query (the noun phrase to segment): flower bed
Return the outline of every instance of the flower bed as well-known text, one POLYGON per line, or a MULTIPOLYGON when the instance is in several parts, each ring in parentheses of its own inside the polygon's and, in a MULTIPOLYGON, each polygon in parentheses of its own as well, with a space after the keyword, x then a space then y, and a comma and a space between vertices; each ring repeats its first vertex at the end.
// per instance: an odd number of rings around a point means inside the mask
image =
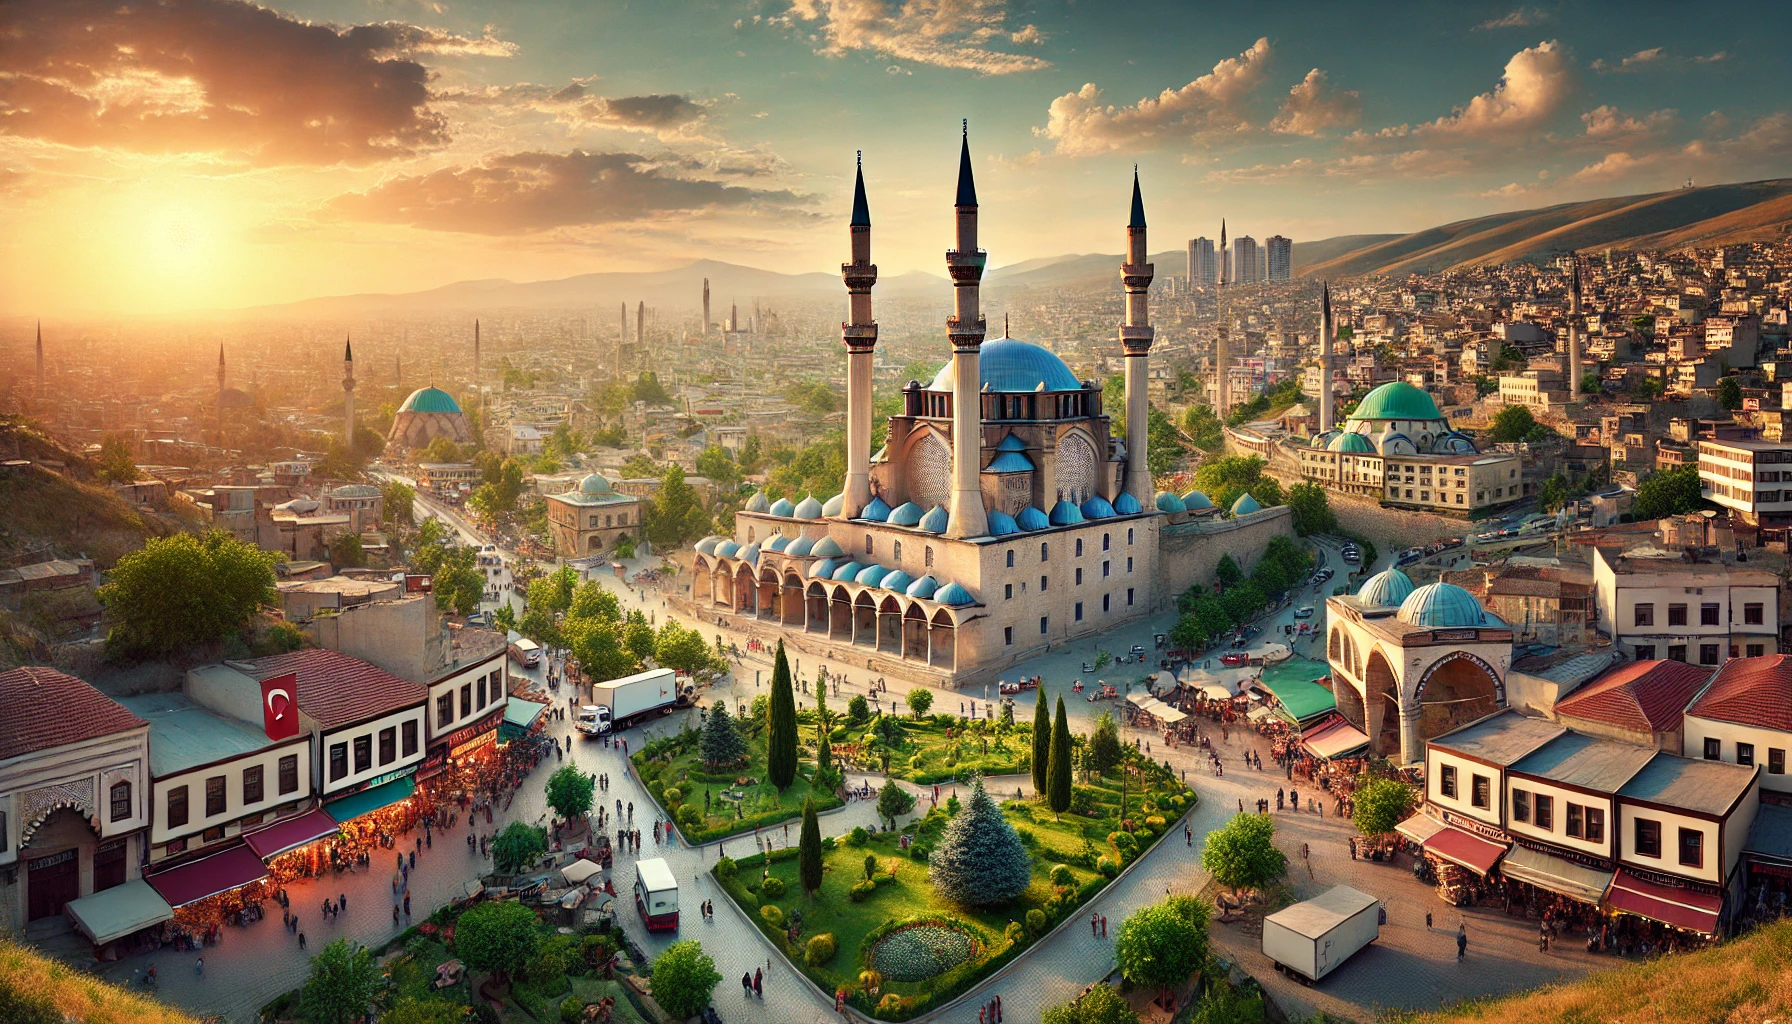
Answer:
POLYGON ((877 941, 866 953, 865 958, 869 966, 881 973, 888 980, 900 982, 922 981, 942 973, 970 959, 974 951, 974 941, 970 935, 956 927, 929 922, 909 925, 877 941))

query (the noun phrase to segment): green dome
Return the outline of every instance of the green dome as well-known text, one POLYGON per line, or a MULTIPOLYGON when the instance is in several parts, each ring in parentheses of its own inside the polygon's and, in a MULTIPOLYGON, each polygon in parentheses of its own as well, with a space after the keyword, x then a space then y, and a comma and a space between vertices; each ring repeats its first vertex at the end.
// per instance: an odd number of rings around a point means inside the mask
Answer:
POLYGON ((614 493, 610 484, 601 474, 593 473, 583 479, 580 485, 580 490, 583 494, 592 495, 602 495, 614 493))
POLYGON ((1350 418, 1354 420, 1386 420, 1393 419, 1422 421, 1443 419, 1434 401, 1424 390, 1404 381, 1393 381, 1375 388, 1364 398, 1350 418))
POLYGON ((1335 436, 1326 448, 1330 451, 1348 453, 1371 453, 1375 450, 1369 440, 1362 435, 1352 432, 1347 432, 1335 436))
MULTIPOLYGON (((1007 393, 1044 391, 1056 392, 1081 390, 1082 384, 1059 357, 1038 345, 1004 337, 983 342, 979 351, 980 389, 1007 393)), ((949 360, 926 389, 935 392, 952 392, 954 382, 953 365, 949 360)))
POLYGON ((460 414, 462 410, 454 399, 445 391, 430 386, 418 390, 409 395, 397 412, 434 413, 460 414))

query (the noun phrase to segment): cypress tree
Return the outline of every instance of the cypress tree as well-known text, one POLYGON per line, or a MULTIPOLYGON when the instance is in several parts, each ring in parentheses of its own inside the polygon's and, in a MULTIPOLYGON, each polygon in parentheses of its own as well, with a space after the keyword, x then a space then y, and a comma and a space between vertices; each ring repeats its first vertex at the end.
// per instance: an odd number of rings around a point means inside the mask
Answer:
POLYGON ((821 887, 824 873, 823 869, 822 848, 818 819, 812 797, 805 797, 799 843, 799 877, 805 892, 812 895, 821 887))
POLYGON ((985 789, 980 775, 975 780, 969 802, 947 824, 934 851, 928 857, 929 879, 940 893, 958 904, 980 906, 1007 902, 1027 890, 1031 879, 1030 858, 1019 836, 985 789))
POLYGON ((1055 813, 1061 814, 1070 808, 1072 789, 1072 749, 1066 708, 1061 693, 1057 699, 1056 718, 1051 735, 1049 781, 1049 805, 1055 813))
POLYGON ((1043 689, 1038 692, 1033 723, 1031 773, 1036 799, 1042 799, 1047 795, 1049 780, 1049 763, 1052 725, 1050 711, 1045 700, 1045 693, 1043 689))
POLYGON ((797 721, 791 674, 784 648, 780 640, 776 653, 767 714, 768 775, 775 786, 781 790, 790 787, 795 777, 798 765, 797 748, 797 721))

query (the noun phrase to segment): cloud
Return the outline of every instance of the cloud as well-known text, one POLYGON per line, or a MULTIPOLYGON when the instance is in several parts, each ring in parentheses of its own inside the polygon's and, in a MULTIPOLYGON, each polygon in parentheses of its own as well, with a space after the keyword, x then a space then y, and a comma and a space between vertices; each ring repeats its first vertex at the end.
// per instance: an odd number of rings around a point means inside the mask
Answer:
POLYGON ((669 215, 690 215, 723 208, 789 209, 804 204, 804 198, 787 191, 760 190, 671 174, 665 163, 631 153, 591 153, 575 150, 567 153, 523 152, 491 156, 475 166, 448 167, 428 174, 390 178, 364 192, 345 193, 326 201, 322 213, 325 218, 403 224, 431 230, 490 235, 524 235, 566 227, 651 222, 669 215))
POLYGON ((1325 160, 1303 157, 1279 164, 1264 164, 1211 171, 1203 177, 1205 182, 1220 184, 1258 184, 1299 179, 1377 179, 1388 176, 1403 178, 1444 178, 1473 169, 1476 164, 1463 154, 1447 150, 1415 149, 1398 153, 1356 154, 1325 160))
POLYGON ((1640 50, 1613 63, 1600 58, 1595 60, 1588 66, 1599 74, 1632 73, 1715 63, 1728 59, 1728 53, 1722 50, 1712 54, 1684 57, 1668 54, 1663 46, 1640 50))
POLYGON ((1007 22, 1006 0, 791 0, 785 23, 814 23, 820 30, 818 53, 838 57, 852 51, 866 51, 901 60, 992 75, 1014 74, 1051 68, 1051 63, 1035 56, 1002 52, 991 47, 1002 40, 1012 45, 1037 45, 1043 38, 1036 26, 1029 24, 1010 29, 1007 22))
POLYGON ((1539 7, 1519 7, 1502 16, 1485 21, 1475 26, 1475 31, 1484 31, 1508 28, 1528 27, 1548 21, 1552 16, 1550 12, 1539 7))
POLYGON ((1419 131, 1482 138, 1507 135, 1536 127, 1551 118, 1574 89, 1574 80, 1567 52, 1558 42, 1551 40, 1520 51, 1509 60, 1500 81, 1493 90, 1476 96, 1452 114, 1420 127, 1419 131))
POLYGON ((1639 118, 1623 114, 1615 106, 1603 105, 1581 115, 1587 137, 1606 140, 1622 137, 1652 135, 1657 134, 1673 126, 1678 120, 1678 112, 1671 108, 1651 112, 1639 118))
POLYGON ((1361 122, 1362 106, 1359 94, 1355 91, 1340 90, 1332 85, 1325 70, 1314 68, 1294 87, 1270 125, 1271 130, 1288 134, 1315 135, 1327 128, 1352 126, 1361 122))
POLYGON ((1584 167, 1568 177, 1570 181, 1580 183, 1608 182, 1628 175, 1654 161, 1651 157, 1638 158, 1625 151, 1610 152, 1598 162, 1584 167))
POLYGON ((572 126, 591 126, 654 134, 663 138, 692 134, 692 129, 706 118, 709 109, 706 103, 680 94, 652 94, 608 98, 594 91, 595 77, 576 79, 563 86, 522 83, 473 89, 452 89, 436 92, 432 98, 439 104, 494 108, 545 114, 572 126))
POLYGON ((1264 79, 1271 50, 1268 38, 1261 38, 1239 55, 1219 61, 1210 72, 1177 89, 1166 89, 1155 97, 1146 97, 1129 106, 1101 105, 1101 90, 1091 82, 1052 101, 1045 128, 1034 128, 1035 134, 1052 140, 1059 155, 1088 156, 1126 148, 1151 148, 1169 138, 1189 137, 1212 132, 1238 131, 1249 127, 1243 107, 1264 79))
POLYGON ((154 4, 109 0, 8 0, 6 20, 10 45, 0 46, 0 132, 64 145, 146 153, 224 154, 262 164, 361 164, 412 154, 447 142, 446 121, 429 106, 428 71, 416 55, 508 56, 515 48, 487 33, 477 38, 396 22, 337 27, 309 23, 239 0, 167 0, 154 4))

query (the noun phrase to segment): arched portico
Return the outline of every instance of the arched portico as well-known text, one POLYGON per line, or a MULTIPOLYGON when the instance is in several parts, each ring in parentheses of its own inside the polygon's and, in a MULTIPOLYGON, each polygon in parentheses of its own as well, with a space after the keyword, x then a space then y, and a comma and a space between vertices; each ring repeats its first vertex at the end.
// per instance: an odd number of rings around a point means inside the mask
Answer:
POLYGON ((829 607, 826 587, 817 580, 809 584, 807 591, 805 628, 808 633, 826 633, 828 629, 829 607))
POLYGON ((829 639, 847 642, 851 642, 853 624, 851 598, 845 586, 837 586, 830 595, 828 633, 829 639))
POLYGON ((1505 702, 1504 685, 1496 670, 1482 658, 1468 651, 1456 650, 1448 653, 1425 669, 1404 708, 1402 746, 1403 758, 1409 762, 1424 759, 1423 745, 1426 740, 1492 713, 1505 702))
POLYGON ((801 627, 805 626, 805 603, 803 586, 800 576, 794 572, 787 572, 783 579, 781 602, 781 623, 786 626, 801 627))
POLYGON ((747 614, 755 614, 757 610, 757 599, 758 591, 751 568, 743 563, 737 571, 734 582, 735 587, 734 594, 736 601, 735 610, 747 614))
POLYGON ((901 656, 902 636, 902 609, 901 604, 894 595, 888 595, 883 598, 878 610, 878 623, 876 647, 881 652, 901 656))
POLYGON ((758 617, 763 620, 780 621, 782 617, 781 613, 782 595, 778 575, 775 569, 769 566, 760 568, 757 591, 758 617))
POLYGON ((866 646, 876 646, 877 616, 875 602, 869 590, 862 590, 853 601, 852 641, 855 645, 866 646))
POLYGON ((1401 703, 1399 698, 1400 688, 1394 667, 1380 650, 1370 650, 1363 671, 1363 730, 1370 738, 1371 749, 1373 753, 1391 757, 1402 750, 1400 722, 1401 703))
POLYGON ((929 643, 926 614, 918 603, 909 606, 902 615, 902 641, 901 656, 906 659, 927 662, 929 655, 929 643))
POLYGON ((928 664, 932 667, 950 670, 955 668, 956 645, 955 624, 947 611, 943 607, 933 615, 929 630, 929 645, 928 664))

